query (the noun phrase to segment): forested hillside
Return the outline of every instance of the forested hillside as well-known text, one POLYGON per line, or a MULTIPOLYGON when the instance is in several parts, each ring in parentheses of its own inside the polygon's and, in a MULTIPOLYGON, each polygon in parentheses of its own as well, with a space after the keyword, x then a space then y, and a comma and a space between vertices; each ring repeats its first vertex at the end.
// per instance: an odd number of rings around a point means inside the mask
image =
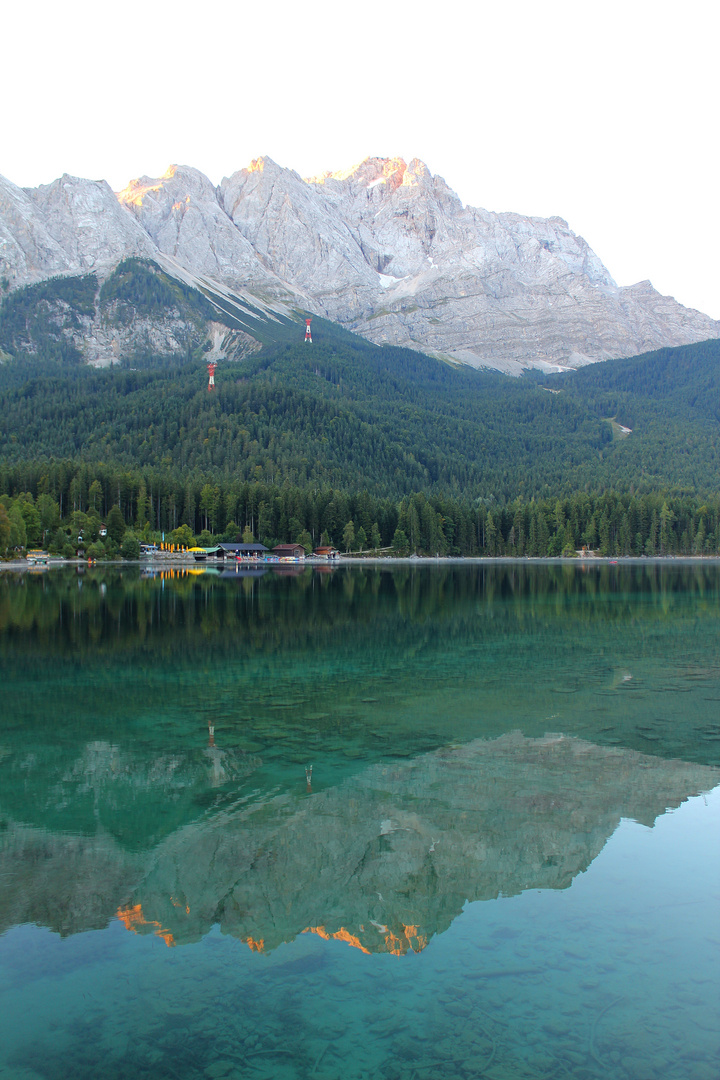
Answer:
POLYGON ((111 358, 128 366, 159 367, 166 363, 199 361, 213 346, 213 328, 222 332, 222 356, 237 359, 265 345, 274 345, 300 337, 303 313, 263 307, 261 303, 206 284, 197 287, 164 271, 157 263, 147 259, 129 258, 120 263, 101 283, 96 274, 57 277, 7 293, 0 300, 0 360, 14 359, 15 380, 27 378, 29 366, 35 375, 49 373, 59 364, 64 376, 72 374, 71 366, 85 362, 107 366, 111 358))
POLYGON ((276 343, 241 361, 219 365, 215 394, 209 394, 203 361, 95 371, 73 365, 44 363, 38 371, 20 360, 0 367, 0 462, 17 464, 60 459, 186 472, 195 470, 216 477, 368 489, 394 498, 418 490, 502 501, 600 487, 642 490, 676 487, 705 491, 716 490, 720 341, 597 365, 569 375, 514 380, 495 373, 453 368, 410 351, 377 347, 318 325, 314 345, 276 343), (633 429, 626 438, 619 425, 633 429))
POLYGON ((693 345, 661 350, 633 358, 592 365, 570 375, 554 376, 544 381, 548 387, 558 388, 576 404, 594 415, 614 418, 614 435, 618 437, 618 425, 632 429, 632 436, 622 440, 621 452, 615 455, 606 455, 596 473, 597 481, 607 486, 634 484, 641 487, 675 485, 702 491, 716 491, 720 483, 718 441, 720 430, 720 340, 711 340, 693 345))
POLYGON ((314 345, 279 346, 236 364, 221 365, 216 374, 216 392, 209 394, 204 364, 179 364, 163 369, 88 371, 69 379, 62 374, 29 380, 0 394, 0 408, 6 419, 0 439, 0 459, 10 462, 55 458, 199 471, 218 477, 335 485, 348 490, 365 485, 380 494, 396 496, 418 490, 501 498, 563 488, 568 463, 583 464, 612 447, 612 427, 571 400, 495 374, 456 370, 412 352, 318 341, 314 345))
MULTIPOLYGON (((256 354, 218 365, 215 393, 209 393, 202 355, 156 361, 148 356, 98 371, 52 352, 33 362, 20 356, 0 364, 0 495, 52 495, 61 518, 94 509, 103 516, 117 503, 126 524, 169 532, 185 522, 195 535, 204 528, 216 535, 248 526, 261 540, 294 540, 301 531, 342 544, 346 524, 361 515, 366 542, 376 524, 380 543, 390 545, 399 527, 410 550, 542 554, 585 544, 623 553, 688 549, 705 548, 715 545, 720 373, 720 342, 714 341, 597 365, 565 375, 511 379, 497 373, 450 366, 412 351, 377 347, 319 319, 314 321, 314 344, 303 344, 301 323, 294 343, 288 324, 256 354), (417 523, 404 519, 418 496, 417 523), (422 526, 424 504, 433 510, 422 526), (446 522, 437 533, 436 516, 446 522)), ((121 303, 123 282, 118 281, 112 301, 121 303)), ((88 301, 84 294, 70 298, 77 307, 88 301)))

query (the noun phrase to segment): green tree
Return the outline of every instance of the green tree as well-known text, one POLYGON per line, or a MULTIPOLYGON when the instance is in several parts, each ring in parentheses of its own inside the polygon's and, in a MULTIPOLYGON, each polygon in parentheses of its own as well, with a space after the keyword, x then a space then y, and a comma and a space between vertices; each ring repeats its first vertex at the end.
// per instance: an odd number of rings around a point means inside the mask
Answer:
POLYGON ((619 554, 624 555, 630 555, 632 552, 632 533, 629 516, 627 512, 623 513, 620 525, 618 541, 619 541, 619 554))
POLYGON ((223 541, 229 543, 236 542, 237 538, 240 534, 240 529, 236 522, 231 521, 227 523, 223 532, 223 541))
POLYGON ((24 521, 26 530, 26 546, 31 548, 35 547, 41 543, 43 533, 40 514, 34 503, 34 499, 30 493, 24 493, 18 497, 17 504, 24 521))
POLYGON ((74 511, 70 517, 71 535, 74 537, 82 536, 86 540, 86 535, 87 517, 82 511, 74 511))
POLYGON ((36 507, 40 516, 40 522, 42 533, 42 541, 44 546, 48 534, 58 527, 60 519, 60 512, 59 505, 56 500, 46 493, 42 493, 37 497, 36 507))
POLYGON ((515 554, 522 557, 525 553, 525 539, 526 535, 525 528, 525 507, 518 506, 513 519, 513 523, 512 527, 514 535, 515 554))
POLYGON ((674 548, 672 525, 675 519, 675 515, 668 505, 667 501, 664 501, 660 512, 660 551, 662 555, 671 554, 674 548))
POLYGON ((399 527, 395 531, 393 538, 392 547, 397 555, 407 554, 409 546, 408 537, 404 530, 399 527))
POLYGON ((81 500, 82 488, 81 478, 77 475, 71 480, 69 491, 69 494, 72 510, 82 510, 81 500))
POLYGON ((113 505, 108 515, 106 524, 109 538, 116 544, 121 544, 126 530, 126 525, 121 511, 118 505, 113 505))
POLYGON ((651 557, 657 554, 659 535, 659 528, 660 524, 657 509, 653 509, 650 520, 649 531, 645 544, 645 554, 651 557))
POLYGON ((550 557, 556 557, 560 555, 562 551, 562 537, 556 533, 549 537, 544 554, 546 554, 550 557))
POLYGON ((494 516, 492 511, 488 511, 485 524, 485 554, 492 556, 497 556, 497 534, 498 532, 494 516))
POLYGON ((25 548, 27 544, 27 535, 25 522, 17 501, 11 508, 8 514, 11 528, 10 534, 9 545, 10 549, 18 549, 25 548))
POLYGON ((63 528, 58 527, 54 532, 51 538, 48 549, 50 553, 56 554, 60 554, 68 540, 67 534, 63 528))
POLYGON ((103 494, 103 487, 97 479, 90 484, 88 495, 89 501, 89 506, 93 509, 101 513, 103 494))
POLYGON ((137 560, 140 556, 140 546, 138 538, 133 530, 127 529, 122 539, 121 554, 122 558, 128 560, 137 560))
POLYGON ((611 524, 610 519, 606 510, 601 519, 598 530, 600 546, 599 548, 601 556, 609 556, 614 554, 612 541, 611 524))
POLYGON ((702 555, 705 550, 706 540, 705 517, 701 517, 693 542, 693 550, 695 554, 702 555))
POLYGON ((296 543, 302 544, 306 554, 309 554, 312 550, 312 538, 310 534, 307 530, 303 530, 296 539, 296 543))
POLYGON ((347 552, 352 551, 355 540, 355 530, 353 521, 350 518, 347 522, 343 530, 342 538, 345 551, 347 552))
POLYGON ((374 522, 372 526, 370 540, 371 546, 375 551, 381 547, 382 541, 378 523, 374 522))
POLYGON ((170 542, 174 544, 186 547, 192 547, 195 543, 195 538, 188 525, 183 524, 171 532, 170 537, 170 542))
POLYGON ((357 532, 355 539, 357 550, 362 551, 366 549, 368 541, 367 540, 367 536, 364 528, 361 525, 357 532))
POLYGON ((258 537, 261 543, 267 543, 271 538, 271 517, 270 508, 267 501, 262 500, 258 507, 258 537))
POLYGON ((196 513, 196 501, 193 486, 189 483, 186 488, 183 518, 183 522, 188 525, 191 531, 194 533, 196 523, 195 519, 196 513))
POLYGON ((149 505, 146 486, 144 481, 142 481, 139 488, 137 498, 136 521, 136 528, 141 529, 148 519, 148 511, 149 505))
POLYGON ((596 548, 598 535, 597 530, 597 518, 594 512, 590 516, 582 535, 584 543, 589 550, 595 550, 596 548))
POLYGON ((10 539, 12 528, 7 512, 4 506, 0 503, 0 552, 6 553, 10 544, 10 539))
POLYGON ((85 515, 85 539, 94 542, 98 540, 99 536, 100 519, 96 511, 92 510, 85 515))
POLYGON ((213 485, 207 482, 203 487, 201 491, 199 506, 204 515, 204 522, 205 528, 214 532, 216 530, 221 506, 221 491, 218 485, 213 485))

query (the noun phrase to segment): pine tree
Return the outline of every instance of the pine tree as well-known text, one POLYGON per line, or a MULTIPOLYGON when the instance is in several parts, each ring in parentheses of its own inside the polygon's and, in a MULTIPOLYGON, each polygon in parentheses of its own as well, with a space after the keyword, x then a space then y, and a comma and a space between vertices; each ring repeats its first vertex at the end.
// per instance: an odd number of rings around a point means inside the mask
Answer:
POLYGON ((348 552, 352 550, 355 540, 355 533, 354 524, 351 518, 346 524, 343 530, 342 538, 345 551, 348 552))

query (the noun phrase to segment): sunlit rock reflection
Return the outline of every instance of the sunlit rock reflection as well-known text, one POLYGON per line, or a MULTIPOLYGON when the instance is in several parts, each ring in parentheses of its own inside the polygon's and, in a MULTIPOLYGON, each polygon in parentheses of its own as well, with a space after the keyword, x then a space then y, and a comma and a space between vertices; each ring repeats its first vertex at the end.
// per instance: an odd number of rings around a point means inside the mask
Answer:
MULTIPOLYGON (((116 916, 131 932, 155 934, 171 946, 198 940, 214 925, 247 943, 252 950, 266 953, 305 932, 344 942, 365 952, 401 954, 421 950, 460 914, 465 902, 515 895, 529 889, 566 889, 594 860, 624 817, 651 827, 658 815, 720 782, 720 770, 556 735, 533 739, 512 732, 492 740, 479 740, 402 760, 385 759, 314 795, 270 794, 200 811, 142 850, 131 850, 99 824, 95 836, 85 837, 27 826, 9 818, 0 839, 0 931, 19 922, 37 922, 65 934, 103 925, 116 916)), ((138 770, 109 747, 87 746, 78 767, 86 779, 85 786, 64 787, 80 801, 102 780, 102 801, 137 818, 161 795, 186 784, 201 791, 243 776, 257 764, 249 757, 211 747, 192 755, 154 759, 138 770)), ((322 775, 323 761, 317 760, 314 775, 322 775)))

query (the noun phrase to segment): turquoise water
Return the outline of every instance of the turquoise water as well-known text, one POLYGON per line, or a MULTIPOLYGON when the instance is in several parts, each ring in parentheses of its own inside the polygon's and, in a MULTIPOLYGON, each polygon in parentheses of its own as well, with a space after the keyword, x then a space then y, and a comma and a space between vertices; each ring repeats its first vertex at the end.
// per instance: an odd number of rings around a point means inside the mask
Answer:
POLYGON ((0 576, 0 1078, 135 1077, 421 1078, 715 1080, 720 1072, 720 658, 720 568, 715 565, 485 566, 305 570, 300 575, 145 575, 113 569, 0 576))

